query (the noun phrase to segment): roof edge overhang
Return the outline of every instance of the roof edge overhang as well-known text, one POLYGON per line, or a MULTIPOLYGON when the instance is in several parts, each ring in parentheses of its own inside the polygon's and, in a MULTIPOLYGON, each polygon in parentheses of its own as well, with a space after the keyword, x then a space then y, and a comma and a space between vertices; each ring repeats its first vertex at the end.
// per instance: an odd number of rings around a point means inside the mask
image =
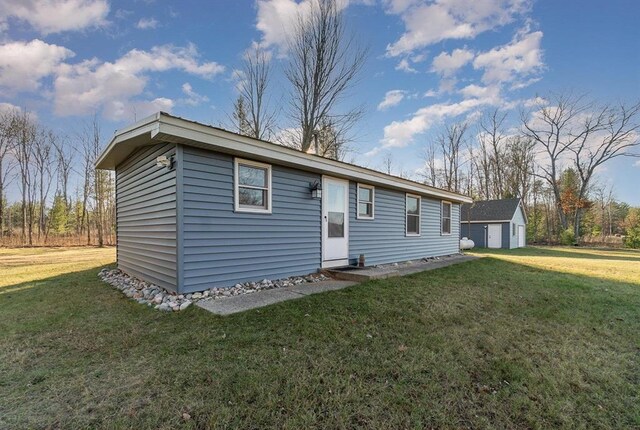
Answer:
POLYGON ((294 149, 230 132, 225 130, 176 117, 162 112, 158 112, 124 129, 118 131, 95 164, 98 169, 113 170, 129 156, 138 147, 164 142, 169 142, 211 150, 237 156, 245 157, 313 172, 340 177, 420 194, 461 203, 472 203, 472 198, 460 194, 436 188, 406 179, 397 177, 370 169, 318 156, 314 154, 307 154, 294 149))

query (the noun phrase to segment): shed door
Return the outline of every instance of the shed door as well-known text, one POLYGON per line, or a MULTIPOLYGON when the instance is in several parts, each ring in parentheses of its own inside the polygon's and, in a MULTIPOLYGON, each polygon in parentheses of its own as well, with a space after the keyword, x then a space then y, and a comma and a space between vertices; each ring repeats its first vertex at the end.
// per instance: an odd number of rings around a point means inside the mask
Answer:
POLYGON ((502 248, 502 224, 488 224, 488 248, 502 248))
POLYGON ((322 222, 323 238, 323 267, 332 267, 346 265, 348 264, 349 234, 349 206, 348 202, 349 194, 349 181, 326 177, 323 180, 322 222))
POLYGON ((519 225, 518 228, 518 246, 521 247, 525 247, 526 245, 526 233, 525 226, 523 225, 519 225))

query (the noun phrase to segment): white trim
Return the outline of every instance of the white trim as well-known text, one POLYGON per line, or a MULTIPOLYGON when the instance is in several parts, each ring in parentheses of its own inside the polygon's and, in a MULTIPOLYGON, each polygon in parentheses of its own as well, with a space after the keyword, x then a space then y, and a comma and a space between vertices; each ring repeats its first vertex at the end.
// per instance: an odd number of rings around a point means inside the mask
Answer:
POLYGON ((441 230, 440 232, 441 236, 450 236, 452 231, 453 207, 452 202, 443 200, 441 202, 441 216, 440 218, 441 230), (444 213, 443 208, 444 204, 448 204, 449 206, 449 232, 443 232, 443 230, 442 226, 444 217, 443 214, 444 213))
MULTIPOLYGON (((417 237, 421 236, 422 229, 421 222, 422 221, 421 210, 422 197, 419 195, 409 193, 405 193, 405 237, 417 237), (406 230, 408 229, 407 218, 409 215, 407 212, 407 197, 418 198, 418 233, 410 233, 406 230)), ((411 216, 417 216, 412 214, 411 216)))
POLYGON ((344 178, 439 199, 443 198, 451 201, 472 203, 472 199, 463 195, 439 189, 413 181, 354 165, 303 152, 268 142, 240 135, 210 126, 200 124, 163 113, 158 113, 116 134, 96 163, 98 169, 113 169, 124 160, 135 149, 140 146, 163 142, 178 143, 229 154, 234 156, 245 157, 280 165, 344 178))
POLYGON ((349 260, 347 259, 341 259, 337 260, 323 260, 321 266, 321 268, 332 268, 337 267, 348 266, 349 264, 349 260))
MULTIPOLYGON (((356 219, 367 220, 375 220, 375 186, 366 184, 357 183, 356 192, 356 219), (360 188, 370 189, 371 193, 371 216, 361 215, 359 211, 360 199, 360 188)), ((368 201, 364 203, 369 203, 368 201)))
POLYGON ((349 216, 350 218, 349 203, 350 199, 349 194, 349 181, 344 179, 323 175, 322 178, 322 193, 321 214, 322 248, 321 252, 322 256, 322 267, 335 267, 348 265, 348 260, 350 247, 349 216), (345 258, 335 259, 326 259, 327 241, 329 240, 328 233, 328 223, 325 219, 325 210, 326 200, 328 197, 328 186, 326 186, 326 181, 332 181, 338 183, 342 183, 345 187, 345 198, 344 239, 346 242, 346 253, 345 258))
POLYGON ((258 162, 251 160, 244 159, 236 157, 234 160, 234 211, 237 212, 256 213, 261 214, 272 214, 272 166, 268 164, 258 162), (266 169, 267 173, 267 196, 266 209, 260 208, 253 208, 241 207, 239 204, 239 165, 251 166, 259 168, 266 169))
POLYGON ((496 249, 501 249, 503 241, 502 232, 503 229, 501 224, 489 224, 487 227, 487 242, 486 244, 487 248, 496 249), (488 238, 490 228, 492 227, 497 228, 497 233, 498 231, 497 237, 500 239, 496 242, 498 242, 498 246, 493 247, 489 246, 489 236, 488 238))

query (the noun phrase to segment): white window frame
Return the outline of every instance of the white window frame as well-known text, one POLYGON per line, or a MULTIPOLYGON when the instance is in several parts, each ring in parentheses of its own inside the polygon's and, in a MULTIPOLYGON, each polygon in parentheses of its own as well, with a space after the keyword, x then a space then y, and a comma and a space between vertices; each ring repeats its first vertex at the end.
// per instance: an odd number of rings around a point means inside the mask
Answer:
POLYGON ((451 235, 452 225, 452 217, 453 219, 452 212, 452 202, 442 200, 444 201, 441 201, 441 235, 445 236, 447 235, 451 235), (444 232, 443 229, 443 220, 445 219, 444 214, 444 209, 443 209, 445 204, 449 204, 449 232, 444 232))
MULTIPOLYGON (((374 220, 375 214, 375 187, 370 185, 362 184, 358 183, 356 193, 357 191, 356 200, 356 219, 369 220, 374 220), (359 211, 360 205, 360 190, 362 187, 371 191, 371 216, 361 215, 359 211)), ((368 201, 364 203, 369 203, 368 201)))
MULTIPOLYGON (((421 201, 422 199, 420 195, 411 194, 406 192, 405 197, 405 237, 417 237, 421 236, 421 230, 422 232, 421 223, 421 201), (410 197, 418 199, 418 233, 408 232, 408 227, 407 218, 409 215, 407 212, 407 198, 410 197)), ((416 216, 415 214, 410 216, 416 216)))
MULTIPOLYGON (((253 213, 268 214, 272 214, 272 165, 267 164, 245 159, 238 158, 234 158, 234 208, 235 212, 242 212, 253 213), (243 165, 251 167, 266 169, 267 173, 267 197, 266 208, 259 208, 241 207, 239 203, 239 165, 243 165)), ((257 189, 264 189, 260 187, 253 187, 257 189)), ((250 186, 244 186, 242 187, 253 188, 250 186)))

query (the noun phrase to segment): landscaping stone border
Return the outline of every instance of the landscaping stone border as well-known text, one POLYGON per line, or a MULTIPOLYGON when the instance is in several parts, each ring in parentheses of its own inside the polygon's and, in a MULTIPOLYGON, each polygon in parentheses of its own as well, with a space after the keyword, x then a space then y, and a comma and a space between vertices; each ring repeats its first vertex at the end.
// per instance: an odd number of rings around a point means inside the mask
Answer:
POLYGON ((194 303, 201 300, 213 300, 253 293, 260 291, 289 287, 306 283, 314 283, 330 279, 322 274, 312 274, 304 276, 296 276, 272 281, 267 279, 257 282, 239 283, 231 287, 216 287, 200 292, 184 294, 176 294, 151 283, 130 276, 118 269, 108 269, 104 268, 98 274, 100 279, 124 293, 128 297, 142 304, 151 306, 160 311, 172 312, 184 310, 194 303))

